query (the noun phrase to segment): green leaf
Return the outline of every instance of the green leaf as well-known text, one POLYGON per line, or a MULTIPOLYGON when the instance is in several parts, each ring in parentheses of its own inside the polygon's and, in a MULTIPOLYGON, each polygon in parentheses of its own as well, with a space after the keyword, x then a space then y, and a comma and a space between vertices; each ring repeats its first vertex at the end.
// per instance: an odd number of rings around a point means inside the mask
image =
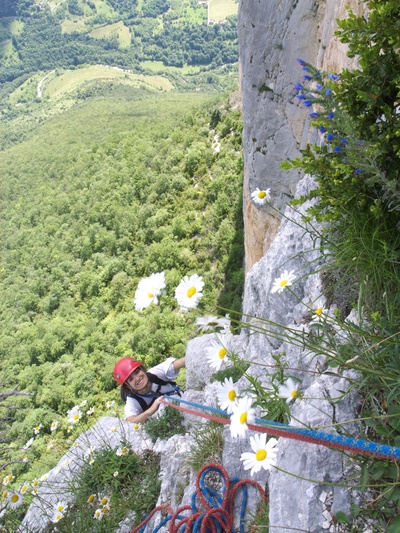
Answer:
POLYGON ((387 533, 399 533, 400 531, 400 515, 398 515, 390 524, 387 530, 387 533))
POLYGON ((341 511, 337 512, 335 516, 336 520, 340 523, 346 524, 348 523, 348 519, 346 514, 343 512, 339 512, 341 511))

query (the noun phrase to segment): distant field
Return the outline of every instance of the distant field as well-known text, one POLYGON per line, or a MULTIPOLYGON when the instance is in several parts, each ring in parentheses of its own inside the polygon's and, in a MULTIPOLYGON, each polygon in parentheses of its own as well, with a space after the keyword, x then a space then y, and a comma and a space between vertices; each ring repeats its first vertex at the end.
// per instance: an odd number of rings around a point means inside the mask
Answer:
POLYGON ((76 89, 85 82, 97 80, 116 80, 136 87, 145 86, 150 89, 169 91, 173 89, 173 85, 166 79, 161 76, 148 76, 131 74, 123 71, 103 66, 97 65, 69 71, 65 71, 64 73, 52 79, 46 86, 44 90, 44 95, 56 99, 76 89))
POLYGON ((18 21, 12 17, 5 17, 0 20, 0 58, 3 65, 7 65, 10 64, 17 59, 17 54, 12 44, 12 40, 10 39, 9 32, 15 35, 19 33, 23 27, 23 23, 18 21))
POLYGON ((90 36, 94 38, 105 38, 110 37, 116 33, 118 36, 120 48, 129 48, 131 44, 131 35, 130 30, 121 20, 120 22, 96 28, 89 33, 90 36))
POLYGON ((80 33, 86 31, 87 29, 83 18, 75 20, 63 20, 61 24, 62 32, 65 33, 79 32, 80 33))
POLYGON ((215 20, 220 20, 225 18, 230 15, 234 15, 238 13, 238 1, 234 0, 209 0, 209 18, 215 20))
POLYGON ((194 74, 200 72, 200 67, 186 66, 182 68, 169 66, 165 66, 161 61, 141 61, 141 66, 154 72, 158 72, 162 71, 169 72, 173 72, 183 74, 194 74))

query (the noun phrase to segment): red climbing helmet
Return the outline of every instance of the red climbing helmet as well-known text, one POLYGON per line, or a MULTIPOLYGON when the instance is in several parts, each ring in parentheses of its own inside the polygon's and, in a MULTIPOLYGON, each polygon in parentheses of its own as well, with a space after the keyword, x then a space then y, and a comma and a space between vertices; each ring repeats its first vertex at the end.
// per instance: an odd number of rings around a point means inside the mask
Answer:
POLYGON ((113 376, 116 381, 122 386, 132 372, 138 368, 141 367, 141 363, 129 357, 124 357, 116 363, 113 372, 113 376))

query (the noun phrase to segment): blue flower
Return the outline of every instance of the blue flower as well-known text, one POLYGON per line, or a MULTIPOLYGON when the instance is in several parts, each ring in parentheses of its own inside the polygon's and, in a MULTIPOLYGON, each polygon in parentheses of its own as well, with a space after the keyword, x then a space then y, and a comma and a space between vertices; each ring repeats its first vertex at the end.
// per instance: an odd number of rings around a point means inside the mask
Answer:
POLYGON ((300 90, 304 89, 303 83, 302 85, 300 82, 297 82, 294 88, 297 91, 302 91, 300 90))
POLYGON ((307 80, 312 80, 312 76, 308 75, 304 75, 303 78, 304 80, 309 81, 307 80))
POLYGON ((301 100, 305 100, 306 98, 307 97, 303 94, 297 94, 296 97, 297 98, 301 100))
POLYGON ((328 89, 325 93, 326 96, 330 96, 332 93, 332 89, 328 89))
POLYGON ((328 133, 327 138, 328 142, 331 142, 334 138, 334 134, 330 133, 328 133))
POLYGON ((329 73, 329 77, 332 81, 336 81, 340 79, 340 75, 330 74, 329 73))
POLYGON ((335 146, 334 149, 335 152, 337 153, 342 151, 342 147, 340 146, 335 146))
POLYGON ((333 113, 335 112, 332 112, 328 113, 328 119, 331 120, 333 119, 335 114, 333 113))
POLYGON ((354 172, 356 174, 360 174, 366 171, 363 169, 355 169, 354 172))
POLYGON ((314 119, 318 117, 319 115, 319 113, 317 112, 312 112, 314 113, 310 113, 309 116, 310 118, 314 119))
POLYGON ((343 138, 341 139, 341 143, 345 145, 349 143, 348 142, 347 139, 343 138))
POLYGON ((300 58, 297 58, 297 62, 302 66, 306 65, 306 62, 300 58))
POLYGON ((310 100, 304 100, 304 104, 306 107, 310 107, 312 105, 312 101, 310 100))
POLYGON ((316 89, 320 91, 321 89, 322 91, 323 85, 319 84, 316 84, 316 89))
POLYGON ((327 131, 325 127, 323 126, 321 126, 320 125, 319 130, 321 133, 325 133, 327 131))

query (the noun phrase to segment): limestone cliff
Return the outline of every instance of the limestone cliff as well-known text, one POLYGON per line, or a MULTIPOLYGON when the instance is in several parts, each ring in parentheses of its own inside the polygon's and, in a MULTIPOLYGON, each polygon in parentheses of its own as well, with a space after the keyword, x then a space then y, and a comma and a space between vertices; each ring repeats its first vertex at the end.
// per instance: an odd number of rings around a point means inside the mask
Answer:
POLYGON ((239 35, 240 75, 244 124, 243 142, 244 150, 244 208, 246 271, 265 254, 274 238, 280 223, 280 214, 266 206, 260 207, 251 202, 250 195, 255 188, 271 188, 272 202, 279 211, 293 197, 295 186, 301 176, 297 171, 286 172, 280 171, 280 162, 297 156, 311 136, 307 112, 294 97, 293 85, 301 79, 302 72, 296 60, 299 57, 325 70, 338 72, 347 67, 351 68, 352 64, 346 54, 346 49, 333 34, 337 28, 336 19, 346 17, 346 5, 358 14, 365 8, 356 0, 247 0, 240 0, 238 31, 239 35))

